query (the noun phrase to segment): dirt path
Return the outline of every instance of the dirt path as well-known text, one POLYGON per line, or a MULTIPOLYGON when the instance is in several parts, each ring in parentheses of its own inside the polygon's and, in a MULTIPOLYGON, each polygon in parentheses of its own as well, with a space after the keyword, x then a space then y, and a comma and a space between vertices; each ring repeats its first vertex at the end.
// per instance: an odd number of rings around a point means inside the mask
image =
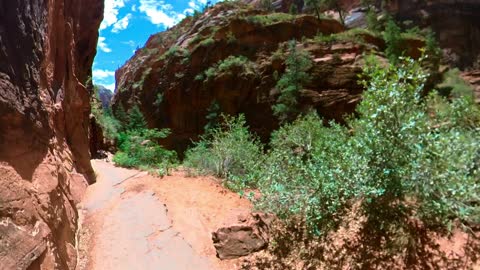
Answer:
POLYGON ((187 178, 184 173, 178 172, 171 176, 160 178, 151 176, 143 172, 118 168, 104 161, 92 161, 97 176, 97 183, 89 187, 79 209, 81 216, 81 228, 78 234, 79 270, 140 269, 160 269, 164 270, 191 269, 201 270, 206 269, 232 270, 238 268, 239 261, 221 261, 216 258, 211 239, 211 233, 222 225, 231 223, 240 214, 248 213, 252 207, 248 201, 222 188, 215 179, 206 177, 198 178, 187 178))

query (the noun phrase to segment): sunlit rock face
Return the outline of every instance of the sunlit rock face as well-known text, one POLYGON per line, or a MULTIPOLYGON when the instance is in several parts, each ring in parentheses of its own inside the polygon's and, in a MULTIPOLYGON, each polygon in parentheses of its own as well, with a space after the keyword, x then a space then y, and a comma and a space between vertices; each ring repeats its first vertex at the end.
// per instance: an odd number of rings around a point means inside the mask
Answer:
POLYGON ((76 262, 75 235, 77 224, 77 212, 75 206, 79 201, 86 186, 94 181, 94 174, 90 164, 88 133, 90 107, 89 102, 90 93, 85 84, 91 75, 91 67, 96 51, 98 28, 103 16, 103 0, 40 0, 22 1, 0 0, 0 214, 0 269, 75 269, 76 262))

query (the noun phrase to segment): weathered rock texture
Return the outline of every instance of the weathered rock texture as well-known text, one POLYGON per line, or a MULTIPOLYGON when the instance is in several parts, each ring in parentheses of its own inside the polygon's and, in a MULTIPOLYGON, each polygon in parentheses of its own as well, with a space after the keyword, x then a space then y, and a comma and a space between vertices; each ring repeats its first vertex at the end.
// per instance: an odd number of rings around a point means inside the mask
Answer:
POLYGON ((450 64, 463 69, 480 65, 480 19, 480 1, 476 0, 397 0, 389 2, 388 9, 392 12, 394 12, 399 20, 412 20, 416 25, 423 26, 429 26, 436 32, 440 45, 449 57, 450 64))
POLYGON ((75 235, 77 224, 77 214, 75 206, 79 201, 88 182, 94 182, 94 174, 90 164, 88 135, 89 115, 89 93, 84 84, 91 75, 91 67, 95 53, 99 27, 103 14, 103 0, 40 0, 22 1, 0 0, 0 214, 0 269, 74 269, 76 264, 75 235))
POLYGON ((217 252, 217 257, 221 259, 232 259, 248 255, 264 249, 268 246, 270 227, 275 217, 269 214, 259 213, 253 213, 246 217, 239 217, 239 223, 226 227, 219 228, 216 232, 212 233, 212 239, 217 252))
MULTIPOLYGON (((309 51, 314 65, 309 71, 314 77, 301 93, 300 100, 300 110, 316 109, 326 119, 342 120, 345 114, 353 113, 363 88, 357 83, 359 74, 364 63, 363 58, 364 52, 374 51, 381 55, 384 44, 383 40, 365 33, 331 42, 313 39, 319 34, 328 35, 346 31, 338 21, 331 19, 317 20, 315 16, 305 15, 294 17, 287 14, 276 14, 260 17, 254 15, 266 15, 263 11, 246 8, 239 4, 223 3, 209 10, 206 14, 194 19, 187 19, 168 31, 151 36, 145 47, 141 49, 121 68, 116 72, 117 86, 113 101, 113 108, 117 111, 120 104, 127 110, 138 103, 146 118, 150 127, 170 128, 173 134, 163 142, 165 146, 181 151, 202 132, 207 121, 206 117, 208 109, 213 102, 217 102, 220 107, 219 113, 235 115, 243 112, 251 129, 263 139, 268 139, 272 130, 278 128, 278 122, 272 113, 271 106, 276 102, 279 92, 275 87, 278 77, 284 73, 288 42, 296 38, 298 50, 309 51), (249 59, 242 64, 208 74, 208 69, 231 56, 236 57, 240 56, 249 59)), ((409 54, 419 55, 418 48, 422 43, 409 42, 417 47, 408 49, 409 54)))
POLYGON ((110 106, 113 95, 113 93, 108 89, 101 85, 98 85, 94 87, 97 87, 98 89, 98 97, 101 102, 102 108, 106 109, 107 108, 110 106))
MULTIPOLYGON (((431 27, 435 32, 441 46, 444 50, 448 60, 451 65, 464 69, 473 67, 480 68, 480 1, 476 0, 400 0, 384 1, 378 0, 373 2, 380 8, 382 6, 389 12, 395 15, 399 21, 413 21, 415 25, 422 27, 431 27)), ((293 2, 299 7, 303 7, 305 0, 278 0, 273 2, 275 9, 279 11, 288 12, 290 6, 293 2)), ((339 0, 340 4, 347 12, 360 6, 361 0, 339 0)), ((262 1, 259 0, 245 0, 245 1, 258 7, 262 1)))

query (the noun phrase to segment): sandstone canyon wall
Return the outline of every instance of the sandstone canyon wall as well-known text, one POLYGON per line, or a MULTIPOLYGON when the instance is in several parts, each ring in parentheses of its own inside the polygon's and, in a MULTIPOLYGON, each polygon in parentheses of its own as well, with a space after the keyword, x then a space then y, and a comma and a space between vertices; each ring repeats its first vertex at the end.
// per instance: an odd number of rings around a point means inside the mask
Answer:
POLYGON ((90 93, 85 85, 91 74, 91 67, 96 51, 98 28, 103 16, 103 0, 0 0, 0 231, 0 269, 75 269, 76 262, 75 235, 78 217, 75 206, 89 182, 94 182, 94 174, 90 164, 88 133, 90 107, 89 102, 90 93))
MULTIPOLYGON (((381 58, 385 44, 382 39, 365 33, 326 42, 316 39, 320 34, 327 36, 344 32, 345 28, 335 19, 318 19, 311 15, 301 15, 294 17, 287 14, 269 14, 263 11, 239 4, 222 3, 215 6, 199 17, 187 19, 168 31, 152 35, 143 48, 138 50, 130 60, 116 72, 117 89, 113 101, 114 111, 121 105, 127 110, 137 103, 144 114, 150 127, 171 129, 172 135, 161 143, 180 152, 202 133, 207 122, 206 116, 212 103, 219 103, 219 113, 234 115, 241 113, 245 115, 249 127, 264 140, 268 140, 270 133, 278 127, 278 122, 271 109, 279 94, 275 86, 279 76, 284 73, 288 44, 292 40, 297 40, 297 49, 308 52, 313 62, 309 72, 313 77, 300 93, 299 110, 315 109, 327 120, 334 119, 342 122, 343 115, 353 113, 362 93, 362 86, 358 84, 358 77, 364 63, 363 53, 373 51, 381 58), (225 68, 216 68, 221 62, 225 68)), ((419 56, 418 47, 424 44, 415 40, 407 42, 408 54, 419 56)))

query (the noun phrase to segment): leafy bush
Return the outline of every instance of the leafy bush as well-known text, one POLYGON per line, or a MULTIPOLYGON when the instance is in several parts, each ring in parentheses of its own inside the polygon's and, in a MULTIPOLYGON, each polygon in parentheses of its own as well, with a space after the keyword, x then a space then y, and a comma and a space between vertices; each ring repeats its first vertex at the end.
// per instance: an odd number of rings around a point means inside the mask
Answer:
POLYGON ((263 26, 269 25, 280 22, 291 21, 293 21, 296 17, 296 15, 294 15, 286 13, 268 13, 270 14, 260 15, 256 15, 247 17, 246 20, 252 23, 256 24, 265 25, 263 26))
POLYGON ((438 86, 440 93, 445 97, 451 97, 455 98, 462 97, 473 97, 473 90, 471 86, 462 79, 460 75, 460 71, 456 68, 451 69, 444 74, 443 82, 438 86))
POLYGON ((362 83, 367 89, 357 110, 358 118, 349 120, 347 128, 331 123, 329 127, 324 127, 321 120, 314 115, 308 115, 284 126, 273 135, 270 150, 260 172, 255 173, 263 196, 258 204, 261 209, 275 213, 282 218, 303 217, 311 232, 324 238, 342 225, 347 225, 352 222, 351 212, 355 213, 353 222, 359 226, 358 243, 346 243, 359 252, 350 256, 359 259, 364 253, 390 260, 396 256, 405 260, 419 260, 424 252, 431 252, 419 235, 421 230, 443 232, 457 219, 465 226, 480 223, 480 157, 478 133, 480 129, 480 111, 471 98, 463 97, 449 101, 433 93, 429 99, 421 98, 427 76, 419 63, 413 60, 400 58, 397 66, 381 66, 369 58, 362 83), (441 101, 443 106, 432 106, 434 100, 436 105, 441 101))
POLYGON ((297 216, 305 217, 311 231, 317 234, 326 233, 337 227, 347 208, 348 200, 353 189, 349 170, 350 162, 348 152, 348 134, 345 128, 332 123, 332 127, 328 128, 323 126, 322 120, 313 112, 286 125, 272 135, 272 140, 270 144, 271 150, 268 154, 262 170, 259 174, 261 192, 263 196, 257 206, 262 209, 276 213, 279 217, 286 218, 297 216))
POLYGON ((170 133, 168 129, 159 130, 155 129, 135 129, 119 134, 118 144, 119 150, 114 156, 113 161, 120 166, 130 168, 139 168, 143 166, 148 168, 155 167, 169 168, 172 164, 176 162, 176 153, 172 151, 169 151, 160 146, 156 141, 167 137, 170 133))
POLYGON ((128 122, 124 124, 124 131, 118 134, 117 140, 118 152, 114 155, 113 160, 119 166, 130 168, 138 168, 151 171, 154 170, 160 174, 167 174, 170 168, 173 167, 177 160, 176 152, 165 149, 158 144, 158 140, 166 138, 171 132, 167 129, 148 129, 147 124, 138 106, 136 105, 130 109, 128 117, 128 122))
MULTIPOLYGON (((209 68, 204 72, 206 78, 204 79, 207 80, 212 79, 222 73, 234 74, 249 75, 255 75, 255 64, 246 57, 244 56, 232 56, 232 55, 221 61, 209 68)), ((195 77, 201 79, 200 74, 195 77)))
POLYGON ((255 186, 255 181, 250 177, 253 173, 261 164, 259 160, 262 154, 262 148, 254 136, 249 133, 244 116, 241 115, 236 118, 224 116, 222 127, 215 128, 209 132, 210 139, 203 138, 200 142, 196 143, 194 147, 188 150, 184 161, 184 165, 189 168, 195 169, 197 173, 210 173, 226 179, 225 185, 235 191, 240 191, 247 187, 255 186))

